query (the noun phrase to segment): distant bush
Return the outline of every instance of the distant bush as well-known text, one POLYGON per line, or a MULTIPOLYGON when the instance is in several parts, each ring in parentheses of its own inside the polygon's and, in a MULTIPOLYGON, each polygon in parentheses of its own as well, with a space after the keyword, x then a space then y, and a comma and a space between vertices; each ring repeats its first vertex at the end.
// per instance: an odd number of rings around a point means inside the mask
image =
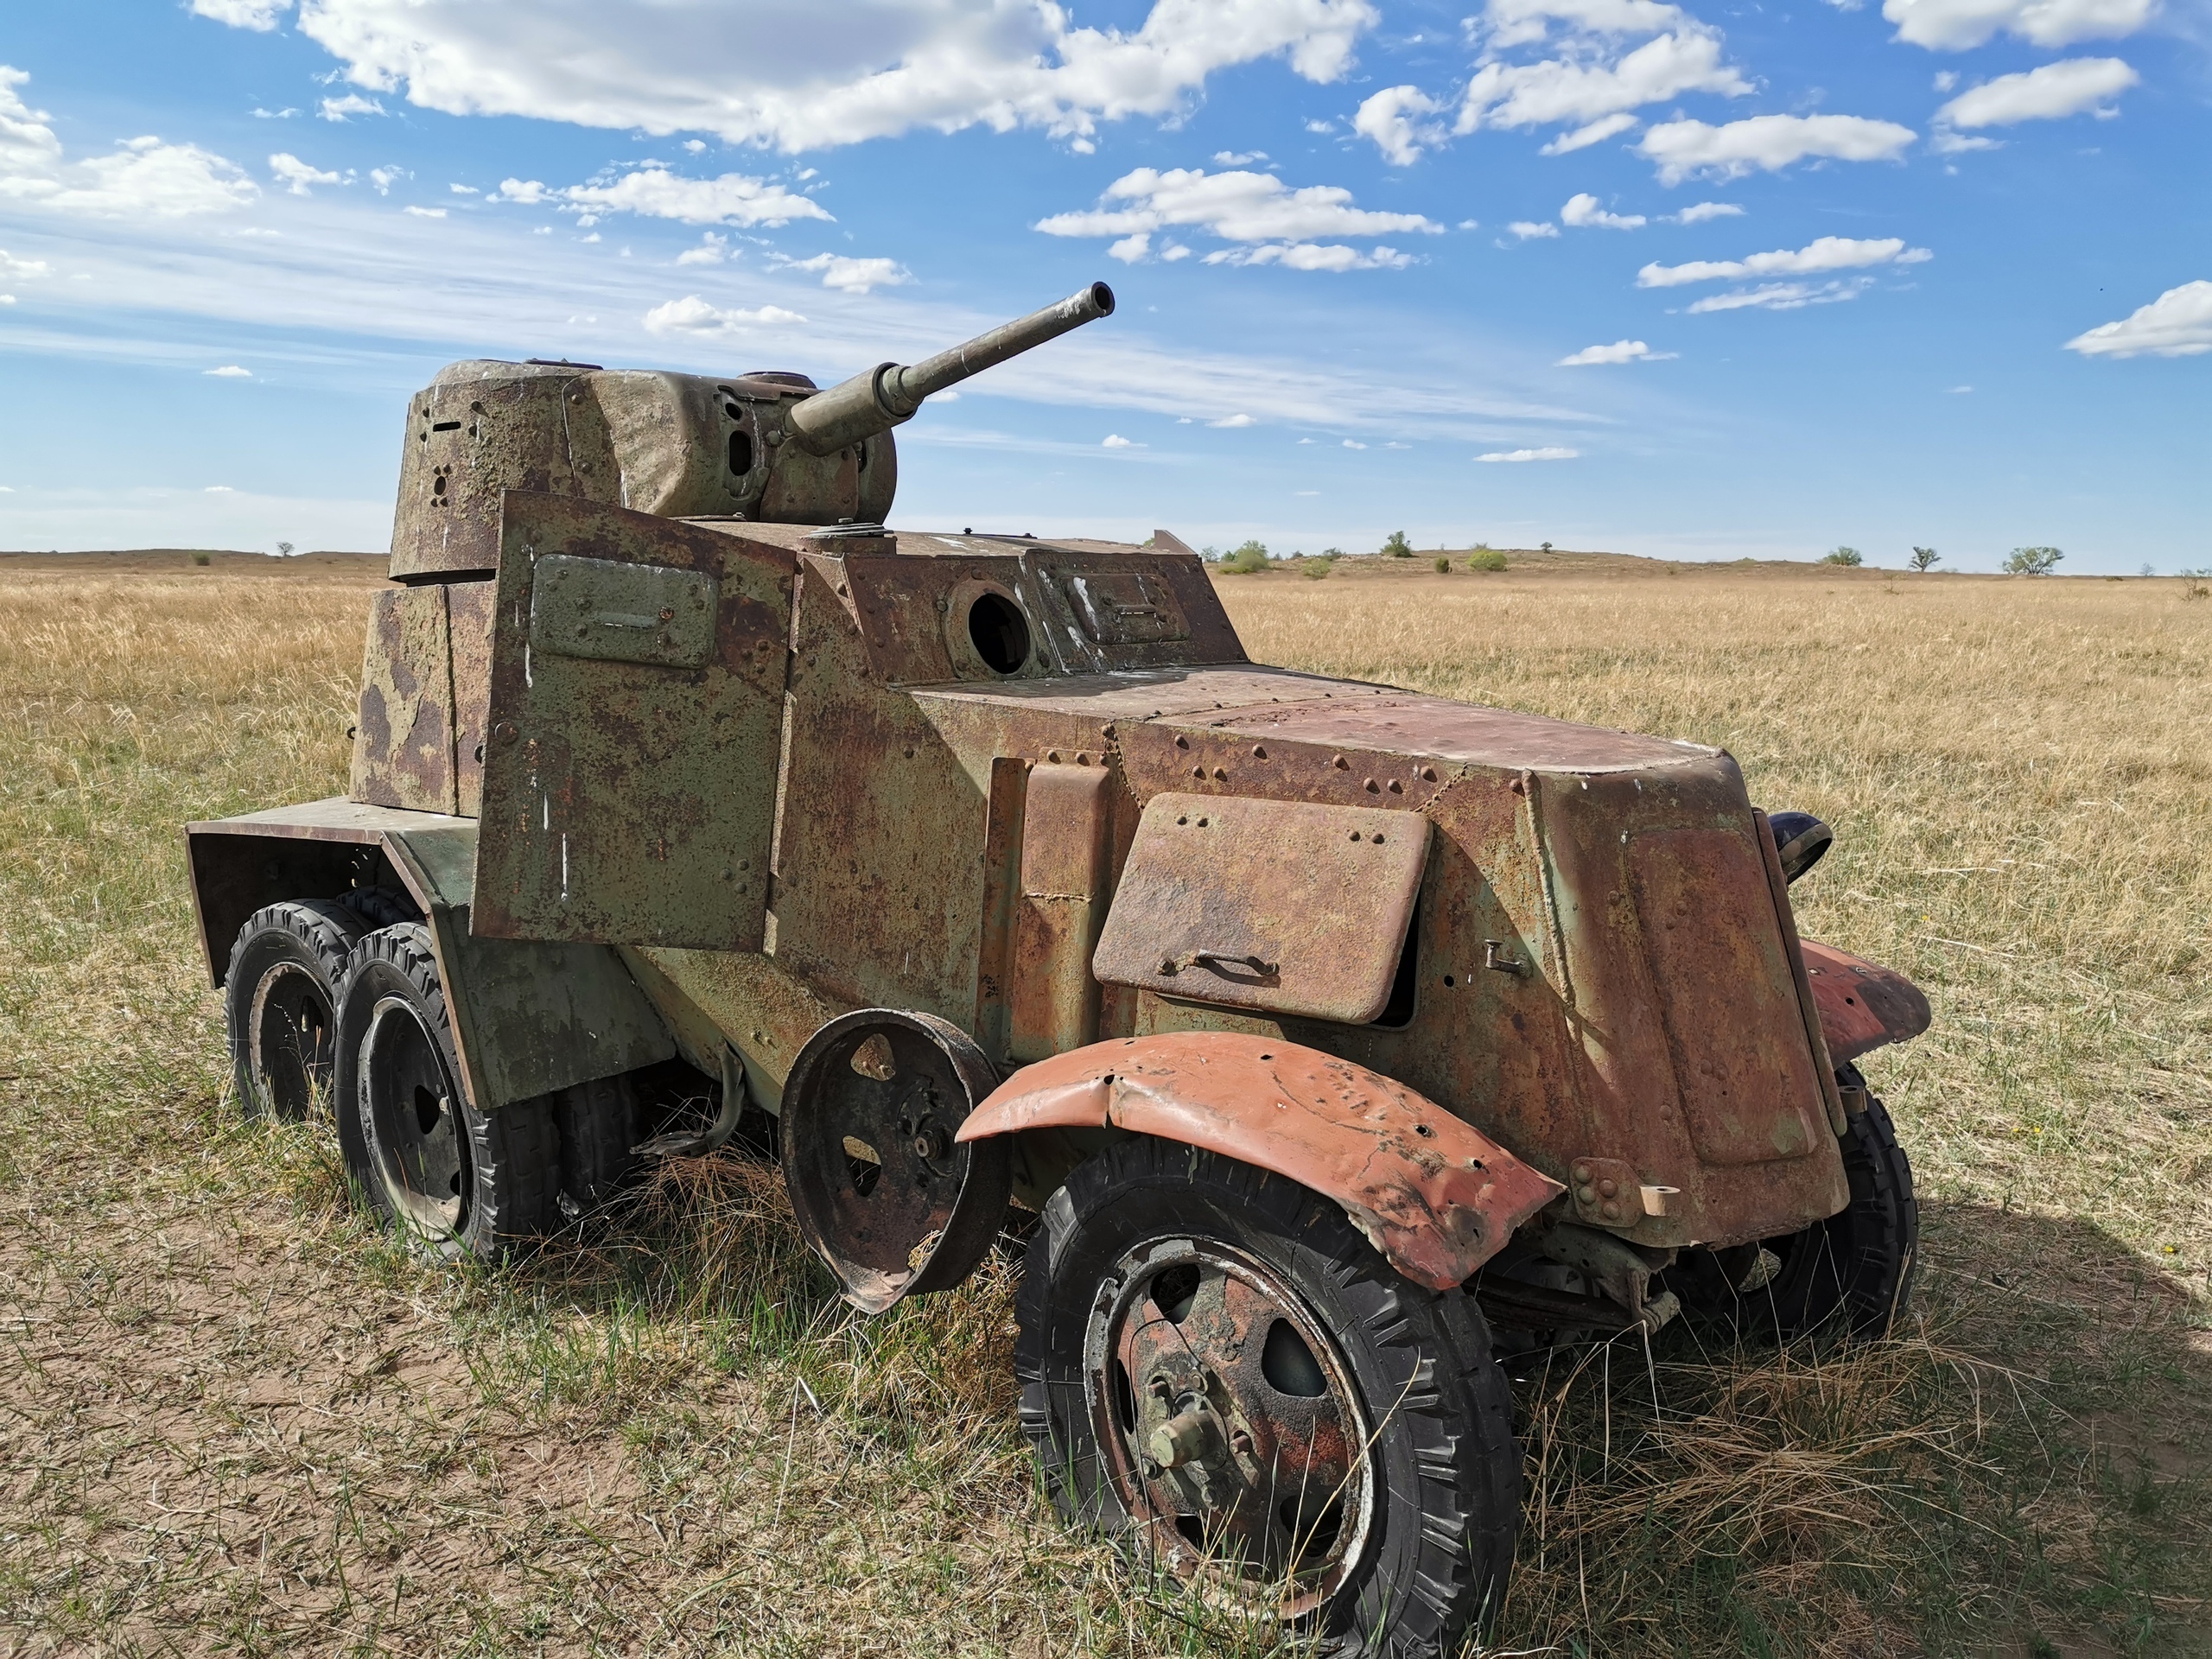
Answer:
POLYGON ((1863 565, 1864 558, 1859 550, 1847 546, 1839 546, 1824 555, 1821 562, 1831 565, 1854 568, 1863 565))
POLYGON ((1333 561, 1344 556, 1339 549, 1333 547, 1324 549, 1318 557, 1325 561, 1333 561))
POLYGON ((211 555, 205 551, 195 551, 191 556, 192 563, 196 566, 206 567, 211 564, 211 555))
POLYGON ((1485 546, 1478 547, 1468 557, 1465 562, 1469 570, 1489 572, 1502 571, 1509 568, 1506 556, 1503 551, 1485 546))
POLYGON ((1934 548, 1914 546, 1909 562, 1911 569, 1923 572, 1940 561, 1940 554, 1934 548))
POLYGON ((1325 556, 1304 559, 1300 563, 1299 569, 1301 575, 1310 580, 1325 579, 1331 573, 1332 567, 1332 560, 1325 556))
POLYGON ((1253 574, 1265 570, 1270 563, 1270 556, 1265 545, 1255 539, 1247 541, 1231 552, 1223 563, 1224 571, 1236 574, 1253 574))
POLYGON ((1403 558, 1412 556, 1414 549, 1402 531, 1396 531, 1390 533, 1380 550, 1383 556, 1403 558))
POLYGON ((1553 550, 1554 544, 1548 540, 1540 543, 1540 550, 1548 554, 1553 550))
POLYGON ((2062 550, 2055 547, 2034 546, 2014 549, 2002 568, 2005 573, 2034 576, 2048 575, 2064 556, 2062 550))
POLYGON ((1433 560, 1433 568, 1440 574, 1448 574, 1452 569, 1452 562, 1448 556, 1440 556, 1433 560))

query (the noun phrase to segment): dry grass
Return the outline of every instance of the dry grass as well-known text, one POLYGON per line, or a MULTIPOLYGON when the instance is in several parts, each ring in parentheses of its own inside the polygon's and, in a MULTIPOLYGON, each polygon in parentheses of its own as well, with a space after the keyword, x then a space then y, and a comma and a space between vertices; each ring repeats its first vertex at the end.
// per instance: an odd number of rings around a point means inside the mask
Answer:
MULTIPOLYGON (((0 567, 0 1643, 6 1650, 1134 1654, 1233 1651, 1251 1632, 1196 1628, 1041 1516, 1022 1462, 1006 1378, 1011 1265, 881 1323, 849 1319, 791 1236, 773 1183, 733 1159, 675 1167, 626 1222, 503 1275, 429 1272, 364 1230, 320 1136, 239 1125, 222 1097, 219 1007, 199 980, 175 824, 339 786, 366 583, 346 569, 123 570, 0 567)), ((1589 561, 1483 575, 1239 578, 1223 584, 1255 655, 1731 746, 1762 799, 1828 817, 1840 843, 1805 891, 1808 929, 1905 968, 1931 989, 1936 1031, 1868 1068, 1895 1108, 1928 1196, 1924 1325, 1904 1340, 1843 1353, 1707 1352, 1696 1332, 1555 1358, 1522 1383, 1531 1519, 1501 1643, 1569 1653, 2184 1652, 2212 1649, 2209 1274, 2212 1274, 2212 995, 2205 987, 2212 611, 2168 582, 2023 582, 1611 568, 1589 561)))

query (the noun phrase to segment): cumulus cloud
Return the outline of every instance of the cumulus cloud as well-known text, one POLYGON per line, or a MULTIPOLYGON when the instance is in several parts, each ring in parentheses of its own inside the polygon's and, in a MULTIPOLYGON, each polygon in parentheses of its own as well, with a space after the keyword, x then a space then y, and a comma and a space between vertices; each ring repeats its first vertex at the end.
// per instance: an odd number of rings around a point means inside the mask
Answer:
POLYGON ((288 153, 276 153, 268 158, 271 175, 292 194, 304 197, 312 194, 312 186, 344 184, 347 178, 336 172, 321 170, 288 153))
POLYGON ((1667 216, 1672 222, 1687 226, 1726 217, 1742 216, 1746 210, 1738 204, 1713 201, 1703 201, 1687 207, 1675 214, 1667 216))
MULTIPOLYGON (((823 26, 818 9, 783 3, 697 10, 696 24, 673 27, 666 0, 321 0, 302 9, 296 27, 337 58, 353 83, 449 113, 515 115, 662 135, 692 130, 791 152, 929 129, 1033 127, 1080 143, 1106 120, 1183 114, 1217 71, 1271 59, 1315 84, 1335 82, 1351 67, 1357 40, 1379 20, 1373 0, 1158 0, 1135 29, 1077 27, 1066 7, 1021 0, 938 0, 928 5, 867 0, 836 26, 823 26)), ((289 0, 194 0, 204 14, 259 28, 289 10, 289 0)))
POLYGON ((69 162, 44 112, 29 108, 17 89, 30 79, 27 73, 0 63, 0 203, 98 217, 175 219, 235 209, 253 200, 260 191, 239 168, 224 158, 190 144, 168 144, 152 136, 123 141, 111 155, 69 162))
POLYGON ((1388 87, 1363 100, 1353 118, 1353 131, 1374 143, 1391 166, 1409 166, 1418 159, 1423 149, 1443 143, 1448 132, 1446 124, 1436 118, 1450 107, 1433 99, 1414 86, 1388 87))
POLYGON ((855 257, 823 253, 804 260, 779 260, 776 263, 785 268, 820 274, 823 288, 863 295, 878 287, 906 285, 913 280, 910 273, 895 261, 886 257, 855 257))
POLYGON ((52 273, 48 262, 25 259, 13 256, 3 249, 0 249, 0 280, 20 280, 41 278, 52 273))
MULTIPOLYGON (((1320 243, 1317 238, 1333 236, 1370 236, 1397 232, 1441 233, 1444 226, 1421 215, 1358 209, 1347 188, 1325 186, 1291 188, 1273 175, 1236 169, 1213 174, 1194 168, 1164 171, 1141 167, 1113 181, 1094 209, 1053 215, 1033 227, 1046 234, 1065 237, 1116 237, 1109 254, 1132 264, 1150 257, 1151 236, 1173 227, 1198 231, 1243 246, 1215 251, 1203 258, 1208 264, 1282 264, 1291 269, 1335 271, 1405 265, 1411 257, 1380 245, 1363 253, 1348 245, 1320 243)), ((1159 257, 1170 259, 1187 255, 1190 250, 1173 244, 1159 257)))
POLYGON ((1638 271, 1637 287, 1664 288, 1712 281, 1789 275, 1803 275, 1894 264, 1916 264, 1934 257, 1927 248, 1909 248, 1902 238, 1856 239, 1830 236, 1818 238, 1801 249, 1765 251, 1732 261, 1694 261, 1672 266, 1649 263, 1638 271))
POLYGON ((696 225, 725 224, 776 226, 800 219, 832 221, 832 217, 809 197, 789 193, 782 185, 734 173, 708 180, 683 177, 658 166, 649 166, 608 181, 563 188, 549 187, 537 181, 505 180, 493 199, 525 205, 558 204, 578 209, 630 213, 696 225))
POLYGON ((1808 158, 1863 161, 1896 160, 1916 137, 1911 130, 1888 121, 1845 115, 1767 115, 1714 126, 1691 118, 1651 127, 1639 143, 1638 152, 1656 163, 1662 181, 1671 185, 1699 174, 1733 179, 1757 170, 1777 171, 1808 158))
POLYGON ((1580 451, 1571 448, 1546 447, 1485 453, 1474 457, 1478 461, 1488 463, 1510 463, 1565 461, 1579 458, 1580 451))
POLYGON ((1853 301, 1872 285, 1873 278, 1865 276, 1817 283, 1767 283, 1753 289, 1737 289, 1699 300, 1687 308, 1691 315, 1746 308, 1790 310, 1813 305, 1853 301))
POLYGON ((2066 60, 2044 65, 2028 72, 2002 75, 1960 94, 1938 110, 1935 119, 1942 127, 1971 129, 2013 124, 2030 120, 2063 118, 2088 111, 2104 119, 2118 113, 2107 100, 2139 83, 2139 76, 2126 61, 2114 58, 2066 60))
POLYGON ((1366 449, 1369 446, 1363 442, 1349 438, 1342 440, 1342 447, 1356 451, 1366 449))
POLYGON ((190 10, 196 15, 232 26, 263 32, 274 30, 281 16, 290 10, 291 0, 191 0, 190 10))
POLYGON ((1599 227, 1628 230, 1643 227, 1648 222, 1643 215, 1618 215, 1605 210, 1595 195, 1585 193, 1572 197, 1562 207, 1560 216, 1561 223, 1571 227, 1599 227))
POLYGON ((1119 449, 1136 448, 1143 446, 1118 434, 1109 433, 1102 442, 1102 447, 1109 449, 1119 449))
POLYGON ((1630 113, 1621 112, 1607 116, 1564 134, 1541 147, 1540 155, 1554 156, 1582 149, 1639 124, 1639 118, 1630 113))
POLYGON ((378 194, 381 195, 388 194, 391 185, 397 181, 413 177, 411 171, 394 167, 372 168, 368 176, 378 194))
POLYGON ((2084 355, 2126 359, 2145 355, 2175 357, 2199 355, 2212 351, 2212 281, 2196 280, 2170 289, 2122 320, 2101 325, 2064 343, 2066 348, 2084 355))
POLYGON ((230 365, 203 371, 205 376, 214 378, 252 378, 251 371, 240 365, 230 365))
POLYGON ((703 233, 701 245, 680 253, 675 262, 679 266, 720 264, 728 257, 728 238, 711 230, 703 233))
POLYGON ((403 208, 403 213, 409 216, 435 219, 442 219, 448 217, 448 210, 442 207, 427 207, 410 204, 403 208))
POLYGON ((2091 39, 2122 38, 2147 25, 2158 10, 2158 0, 1885 0, 1883 16, 1897 28, 1897 39, 1929 49, 1959 50, 1980 46, 2002 31, 2044 48, 2057 48, 2091 39))
POLYGON ((386 116, 388 112, 384 106, 374 99, 356 94, 347 94, 336 98, 326 98, 321 101, 318 111, 319 118, 344 124, 353 117, 365 115, 386 116))
POLYGON ((1611 345, 1592 345, 1559 360, 1556 365, 1568 367, 1622 365, 1634 362, 1669 360, 1677 357, 1675 353, 1654 353, 1644 341, 1624 339, 1611 345))
MULTIPOLYGON (((1754 90, 1738 70, 1722 61, 1720 36, 1715 31, 1686 22, 1616 59, 1561 56, 1526 64, 1487 63, 1476 70, 1465 95, 1455 131, 1573 124, 1584 142, 1596 142, 1587 125, 1655 102, 1669 102, 1694 92, 1738 97, 1754 90)), ((1615 121, 1609 131, 1622 130, 1629 123, 1615 121)))
POLYGON ((644 315, 643 324, 649 334, 706 339, 726 337, 765 326, 804 323, 804 316, 770 303, 753 309, 716 308, 696 294, 656 306, 644 315))
POLYGON ((1548 221, 1511 221, 1507 227, 1511 233, 1522 241, 1534 238, 1557 238, 1560 234, 1559 227, 1548 221))
POLYGON ((1242 412, 1206 423, 1210 427, 1219 429, 1243 429, 1257 424, 1255 418, 1247 414, 1242 412))

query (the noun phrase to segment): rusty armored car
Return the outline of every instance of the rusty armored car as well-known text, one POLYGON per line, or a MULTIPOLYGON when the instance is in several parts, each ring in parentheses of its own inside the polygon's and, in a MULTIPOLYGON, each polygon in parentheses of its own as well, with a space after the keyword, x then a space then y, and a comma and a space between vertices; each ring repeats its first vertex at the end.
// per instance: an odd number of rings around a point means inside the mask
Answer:
POLYGON ((1350 1654, 1448 1652, 1497 1604, 1514 1548, 1522 1480, 1503 1359, 1540 1344, 1654 1330, 1688 1304, 1774 1331, 1885 1329, 1906 1299, 1917 1241, 1909 1165, 1853 1060, 1926 1027, 1927 1001, 1901 976, 1797 936, 1787 888, 1828 843, 1816 819, 1756 810, 1727 753, 1252 663, 1195 554, 1164 531, 1143 546, 1014 534, 891 532, 897 427, 934 391, 1113 310, 1103 283, 918 365, 882 365, 825 391, 791 372, 699 377, 541 362, 454 364, 409 406, 389 586, 373 599, 348 796, 188 827, 198 919, 248 1109, 298 1115, 329 1103, 349 1166, 378 1210, 435 1252, 495 1254, 599 1207, 644 1157, 719 1146, 747 1112, 768 1114, 798 1221, 854 1303, 868 1311, 962 1282, 1012 1224, 1030 1227, 1016 1355, 1021 1421, 1062 1513, 1125 1538, 1166 1571, 1248 1597, 1350 1654), (677 1067, 706 1103, 690 1129, 648 1123, 641 1103, 677 1067))

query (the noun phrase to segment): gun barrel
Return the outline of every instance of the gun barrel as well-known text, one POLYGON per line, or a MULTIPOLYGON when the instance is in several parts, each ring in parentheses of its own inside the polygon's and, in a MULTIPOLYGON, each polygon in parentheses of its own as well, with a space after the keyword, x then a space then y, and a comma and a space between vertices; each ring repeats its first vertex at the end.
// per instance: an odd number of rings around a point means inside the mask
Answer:
POLYGON ((926 397, 1010 358, 1113 312, 1116 302, 1110 286, 1099 281, 1055 304, 992 329, 974 339, 911 365, 886 363, 791 405, 788 419, 792 439, 810 454, 827 454, 888 429, 911 417, 926 397))

